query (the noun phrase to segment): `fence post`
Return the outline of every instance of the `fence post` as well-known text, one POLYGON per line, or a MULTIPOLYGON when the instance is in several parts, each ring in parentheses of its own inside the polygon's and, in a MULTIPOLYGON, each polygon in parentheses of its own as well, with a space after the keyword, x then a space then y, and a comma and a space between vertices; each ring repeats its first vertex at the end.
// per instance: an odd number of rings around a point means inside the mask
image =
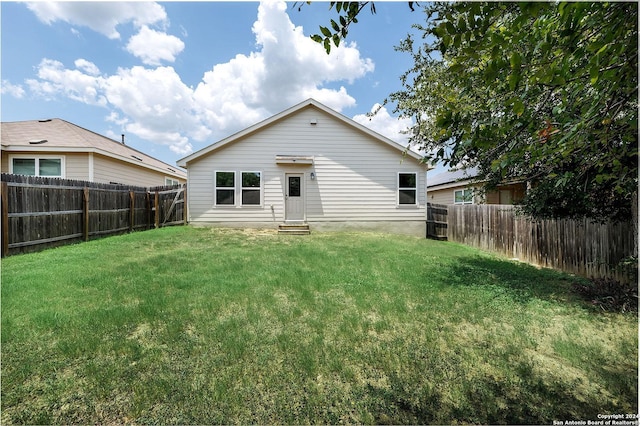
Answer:
POLYGON ((135 195, 134 191, 130 191, 129 193, 130 199, 130 215, 129 232, 133 232, 134 227, 135 213, 135 195))
POLYGON ((7 182, 3 181, 1 185, 1 212, 2 220, 1 224, 2 228, 2 257, 6 257, 8 254, 9 248, 8 211, 8 186, 7 182))
POLYGON ((160 214, 159 203, 159 190, 156 189, 155 194, 155 201, 154 199, 155 211, 154 223, 156 229, 160 227, 160 217, 159 212, 160 214))
POLYGON ((184 187, 183 200, 183 215, 184 225, 188 224, 188 215, 187 192, 187 186, 186 183, 184 187))
POLYGON ((83 228, 84 240, 87 241, 89 240, 89 226, 90 222, 89 217, 89 188, 84 186, 83 191, 83 216, 84 224, 83 228))

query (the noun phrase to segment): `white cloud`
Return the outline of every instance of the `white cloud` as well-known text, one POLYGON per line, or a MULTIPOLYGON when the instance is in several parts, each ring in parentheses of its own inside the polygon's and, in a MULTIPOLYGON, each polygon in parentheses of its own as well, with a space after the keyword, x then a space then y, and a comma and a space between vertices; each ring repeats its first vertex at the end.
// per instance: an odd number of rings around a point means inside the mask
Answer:
POLYGON ((125 124, 129 122, 129 119, 125 117, 120 117, 120 116, 117 112, 113 111, 109 112, 111 113, 104 119, 108 122, 112 122, 118 125, 124 130, 125 124))
POLYGON ((50 98, 57 94, 62 94, 74 100, 91 105, 95 105, 106 106, 106 99, 101 93, 101 87, 104 81, 102 77, 94 75, 99 72, 96 66, 88 61, 80 59, 75 62, 76 66, 80 69, 65 69, 63 64, 58 61, 44 58, 38 66, 38 75, 39 80, 31 79, 26 81, 31 91, 46 98, 50 98))
POLYGON ((343 86, 338 91, 321 87, 324 83, 338 81, 352 81, 374 70, 373 61, 362 58, 355 44, 345 45, 333 50, 331 55, 327 55, 323 47, 304 34, 302 27, 294 27, 286 12, 286 2, 262 2, 258 9, 258 18, 252 27, 259 50, 248 55, 238 55, 227 63, 214 66, 211 71, 206 72, 201 83, 196 87, 194 98, 205 110, 206 123, 210 126, 231 132, 285 109, 311 96, 337 111, 355 105, 355 99, 349 95, 343 86))
POLYGON ((48 24, 58 21, 63 21, 73 25, 85 26, 112 39, 117 39, 121 36, 115 27, 132 21, 137 28, 146 25, 166 22, 167 16, 163 7, 156 2, 102 2, 84 1, 82 2, 33 2, 27 3, 27 7, 34 12, 41 22, 48 24))
POLYGON ((391 116, 386 108, 376 103, 371 109, 370 114, 359 114, 353 117, 353 120, 406 147, 409 141, 409 135, 403 133, 413 125, 413 120, 406 118, 400 118, 391 116))
POLYGON ((161 129, 151 129, 138 122, 126 125, 126 131, 130 132, 145 140, 156 141, 160 141, 169 146, 170 150, 179 155, 183 156, 193 152, 193 147, 189 140, 179 132, 164 131, 161 129))
POLYGON ((126 47, 127 51, 140 58, 144 64, 151 65, 160 65, 162 61, 174 62, 178 54, 183 50, 185 46, 184 42, 177 37, 153 30, 146 25, 141 27, 139 33, 131 37, 126 47))
MULTIPOLYGON (((62 95, 87 104, 104 106, 110 110, 107 120, 119 124, 127 132, 152 142, 167 145, 177 154, 186 155, 192 151, 194 143, 213 142, 311 97, 338 111, 355 105, 355 100, 343 85, 338 90, 325 87, 327 83, 352 82, 375 69, 371 59, 361 57, 358 47, 354 43, 341 45, 328 56, 322 47, 303 33, 303 29, 292 24, 286 12, 286 3, 260 3, 257 19, 253 26, 257 49, 247 55, 239 54, 228 62, 215 65, 203 75, 202 80, 195 88, 186 86, 173 67, 161 66, 150 68, 139 66, 118 69, 114 75, 105 75, 88 59, 75 60, 75 69, 66 69, 61 62, 45 58, 38 67, 37 79, 28 80, 27 84, 31 91, 46 98, 62 95)), ((141 23, 139 33, 130 39, 127 49, 148 65, 156 66, 161 61, 172 61, 184 48, 184 43, 176 37, 152 30, 141 23)), ((107 34, 113 34, 118 23, 134 19, 131 14, 111 14, 105 17, 111 24, 104 27, 91 23, 93 28, 107 34)), ((76 23, 83 22, 77 8, 74 15, 67 8, 65 13, 51 11, 49 20, 61 19, 76 23)), ((148 18, 137 17, 138 22, 166 19, 163 8, 162 13, 150 14, 148 18)), ((70 7, 56 2, 52 8, 70 7)), ((154 4, 143 3, 147 8, 154 4)))
POLYGON ((25 94, 25 90, 19 85, 15 85, 11 83, 7 80, 3 80, 0 89, 0 94, 7 94, 19 99, 23 98, 25 94))
POLYGON ((96 76, 100 75, 100 72, 97 66, 93 63, 84 59, 77 59, 74 63, 77 69, 83 71, 87 74, 92 76, 96 76))
POLYGON ((192 89, 186 86, 172 67, 159 67, 152 70, 138 66, 130 69, 120 69, 117 74, 109 77, 105 80, 103 91, 110 105, 118 109, 131 120, 126 125, 126 130, 142 138, 158 143, 168 145, 173 149, 184 150, 192 145, 186 142, 188 136, 199 141, 204 140, 211 132, 204 127, 200 121, 197 106, 194 102, 192 89))

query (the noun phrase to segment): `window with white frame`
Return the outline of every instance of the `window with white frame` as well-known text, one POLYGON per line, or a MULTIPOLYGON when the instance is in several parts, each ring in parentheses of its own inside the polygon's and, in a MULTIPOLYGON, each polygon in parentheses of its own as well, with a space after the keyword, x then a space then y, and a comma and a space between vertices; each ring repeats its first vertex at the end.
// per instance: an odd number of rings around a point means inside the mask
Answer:
POLYGON ((413 205, 417 204, 417 173, 398 173, 398 203, 402 205, 413 205))
POLYGON ((473 189, 471 188, 466 188, 468 189, 455 190, 454 193, 454 204, 473 204, 473 189))
POLYGON ((235 172, 217 171, 215 174, 215 205, 235 205, 235 172))
POLYGON ((241 195, 242 205, 261 205, 261 172, 241 172, 241 195))
POLYGON ((60 178, 64 177, 64 164, 63 157, 37 156, 39 157, 11 157, 11 168, 10 173, 24 175, 47 177, 56 177, 60 178))
POLYGON ((166 186, 170 186, 179 185, 180 184, 179 180, 171 178, 172 177, 165 177, 165 184, 166 186))

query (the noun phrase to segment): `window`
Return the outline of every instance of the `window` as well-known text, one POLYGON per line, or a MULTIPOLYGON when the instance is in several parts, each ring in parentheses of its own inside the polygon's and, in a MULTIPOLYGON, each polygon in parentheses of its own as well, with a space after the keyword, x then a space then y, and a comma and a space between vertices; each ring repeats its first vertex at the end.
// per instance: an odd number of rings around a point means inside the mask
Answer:
POLYGON ((32 159, 14 158, 13 161, 13 174, 36 176, 36 160, 32 159))
POLYGON ((454 195, 454 204, 473 204, 473 189, 469 188, 461 190, 455 190, 454 195))
POLYGON ((215 205, 235 205, 235 172, 215 172, 215 205))
POLYGON ((10 172, 14 174, 47 177, 64 177, 63 172, 63 159, 59 157, 37 157, 33 158, 13 157, 11 160, 11 168, 10 172))
POLYGON ((413 205, 417 204, 417 173, 398 173, 398 203, 402 205, 413 205))
POLYGON ((165 177, 165 185, 167 186, 171 186, 178 185, 181 183, 176 179, 174 179, 169 177, 165 177))
POLYGON ((288 193, 289 197, 300 197, 301 195, 301 177, 299 176, 289 176, 288 184, 289 188, 288 193))
POLYGON ((242 184, 241 191, 242 205, 261 205, 261 172, 242 172, 241 175, 242 184))

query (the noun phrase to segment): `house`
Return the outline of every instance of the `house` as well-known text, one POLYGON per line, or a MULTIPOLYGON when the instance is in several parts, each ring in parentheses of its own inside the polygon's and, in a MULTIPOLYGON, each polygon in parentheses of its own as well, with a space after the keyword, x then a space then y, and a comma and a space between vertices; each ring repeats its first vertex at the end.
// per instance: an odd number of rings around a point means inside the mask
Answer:
POLYGON ((2 122, 0 130, 1 152, 1 168, 3 173, 19 174, 80 180, 102 183, 114 183, 149 187, 182 183, 186 183, 186 173, 177 167, 163 162, 130 147, 121 142, 116 141, 61 119, 54 119, 13 122, 2 122))
POLYGON ((501 185, 495 190, 484 193, 480 190, 482 184, 475 179, 478 171, 474 168, 467 169, 453 170, 441 173, 428 177, 427 198, 430 203, 449 205, 454 204, 513 204, 519 201, 524 197, 526 190, 525 184, 520 182, 501 185))
POLYGON ((309 99, 263 121, 215 143, 178 161, 178 165, 186 168, 188 175, 188 214, 190 223, 250 227, 286 228, 286 224, 304 224, 318 230, 355 229, 380 230, 425 236, 426 166, 419 155, 342 115, 314 100, 309 99))

